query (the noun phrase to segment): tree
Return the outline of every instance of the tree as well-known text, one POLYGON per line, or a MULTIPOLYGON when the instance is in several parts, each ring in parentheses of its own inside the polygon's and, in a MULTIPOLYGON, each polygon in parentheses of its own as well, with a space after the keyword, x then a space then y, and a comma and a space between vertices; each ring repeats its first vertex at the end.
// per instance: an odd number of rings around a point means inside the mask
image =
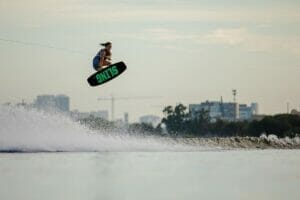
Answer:
POLYGON ((164 108, 163 112, 165 116, 162 120, 162 124, 163 123, 166 125, 167 129, 168 132, 173 135, 176 135, 181 132, 185 132, 186 128, 185 124, 188 119, 188 114, 186 111, 186 107, 182 104, 178 104, 174 109, 172 106, 168 106, 164 108))
POLYGON ((206 110, 203 109, 195 113, 195 117, 188 122, 188 126, 187 128, 189 131, 191 133, 199 136, 202 135, 202 136, 205 135, 209 134, 210 130, 210 123, 211 117, 210 119, 209 112, 206 110))

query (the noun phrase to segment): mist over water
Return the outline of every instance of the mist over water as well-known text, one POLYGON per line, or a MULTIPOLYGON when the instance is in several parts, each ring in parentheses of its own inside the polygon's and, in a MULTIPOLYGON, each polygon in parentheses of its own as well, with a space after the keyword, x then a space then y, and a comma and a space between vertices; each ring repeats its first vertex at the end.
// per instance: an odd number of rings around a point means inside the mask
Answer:
MULTIPOLYGON (((168 142, 159 138, 140 136, 131 136, 123 132, 107 133, 103 131, 93 131, 78 122, 73 121, 70 117, 56 113, 47 113, 33 109, 29 109, 21 107, 0 106, 0 151, 39 152, 45 151, 56 152, 60 151, 75 152, 108 151, 187 151, 196 150, 196 148, 185 144, 181 144, 172 142, 168 142)), ((206 149, 198 147, 197 146, 197 150, 206 149)))
POLYGON ((202 151, 213 150, 236 149, 247 149, 284 148, 289 149, 300 148, 300 137, 290 138, 278 138, 274 135, 263 135, 259 138, 218 138, 214 137, 210 138, 171 138, 156 136, 147 136, 143 133, 138 133, 134 135, 129 134, 123 127, 116 131, 107 131, 107 127, 104 127, 103 130, 92 130, 82 124, 73 120, 68 116, 52 112, 44 112, 29 108, 8 106, 0 106, 0 152, 91 152, 114 151, 202 151))

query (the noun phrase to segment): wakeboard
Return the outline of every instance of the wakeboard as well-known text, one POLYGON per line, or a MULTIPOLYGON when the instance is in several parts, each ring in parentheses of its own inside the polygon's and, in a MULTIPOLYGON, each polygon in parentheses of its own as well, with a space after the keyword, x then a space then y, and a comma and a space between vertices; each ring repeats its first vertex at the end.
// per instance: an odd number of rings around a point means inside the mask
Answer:
POLYGON ((124 62, 117 62, 119 63, 112 64, 91 75, 87 80, 90 86, 96 86, 101 85, 117 77, 125 71, 127 67, 126 66, 124 62))

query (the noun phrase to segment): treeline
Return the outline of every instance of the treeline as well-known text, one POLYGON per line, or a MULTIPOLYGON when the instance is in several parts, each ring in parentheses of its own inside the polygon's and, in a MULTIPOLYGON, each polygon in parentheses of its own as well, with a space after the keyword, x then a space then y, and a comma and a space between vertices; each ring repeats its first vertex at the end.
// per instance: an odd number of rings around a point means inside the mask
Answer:
POLYGON ((265 116, 262 120, 258 121, 242 121, 232 122, 224 121, 219 119, 215 122, 211 122, 211 119, 208 112, 203 110, 199 111, 192 119, 191 115, 185 106, 180 104, 175 107, 169 106, 165 107, 163 111, 165 116, 162 120, 162 123, 166 125, 166 128, 169 134, 175 136, 195 136, 199 137, 208 136, 217 136, 221 137, 236 136, 252 136, 257 137, 264 133, 268 135, 271 134, 276 135, 279 137, 286 137, 284 136, 294 137, 298 134, 300 134, 300 116, 296 115, 286 114, 281 114, 273 116, 265 116))
POLYGON ((298 134, 300 134, 300 116, 288 114, 281 114, 273 116, 267 116, 259 121, 241 121, 231 122, 218 119, 216 122, 212 122, 208 112, 203 110, 198 112, 195 116, 191 117, 191 113, 188 112, 186 107, 182 104, 180 104, 174 107, 168 106, 163 109, 164 117, 161 122, 157 127, 147 124, 134 123, 123 126, 119 126, 116 124, 109 121, 91 116, 87 118, 80 120, 81 123, 86 125, 93 129, 97 129, 106 130, 107 132, 116 131, 125 131, 130 134, 145 134, 164 135, 178 137, 208 137, 212 136, 221 137, 239 136, 242 137, 249 136, 258 137, 263 133, 267 135, 273 134, 281 138, 286 136, 290 137, 294 137, 298 134))

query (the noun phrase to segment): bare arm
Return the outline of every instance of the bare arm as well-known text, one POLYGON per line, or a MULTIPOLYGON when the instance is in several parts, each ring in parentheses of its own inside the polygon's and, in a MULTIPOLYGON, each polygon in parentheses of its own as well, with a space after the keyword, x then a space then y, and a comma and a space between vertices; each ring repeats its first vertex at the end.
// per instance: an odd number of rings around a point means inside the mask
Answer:
POLYGON ((99 64, 100 66, 104 66, 105 56, 105 55, 106 54, 104 50, 103 52, 101 52, 100 56, 100 60, 99 64))

